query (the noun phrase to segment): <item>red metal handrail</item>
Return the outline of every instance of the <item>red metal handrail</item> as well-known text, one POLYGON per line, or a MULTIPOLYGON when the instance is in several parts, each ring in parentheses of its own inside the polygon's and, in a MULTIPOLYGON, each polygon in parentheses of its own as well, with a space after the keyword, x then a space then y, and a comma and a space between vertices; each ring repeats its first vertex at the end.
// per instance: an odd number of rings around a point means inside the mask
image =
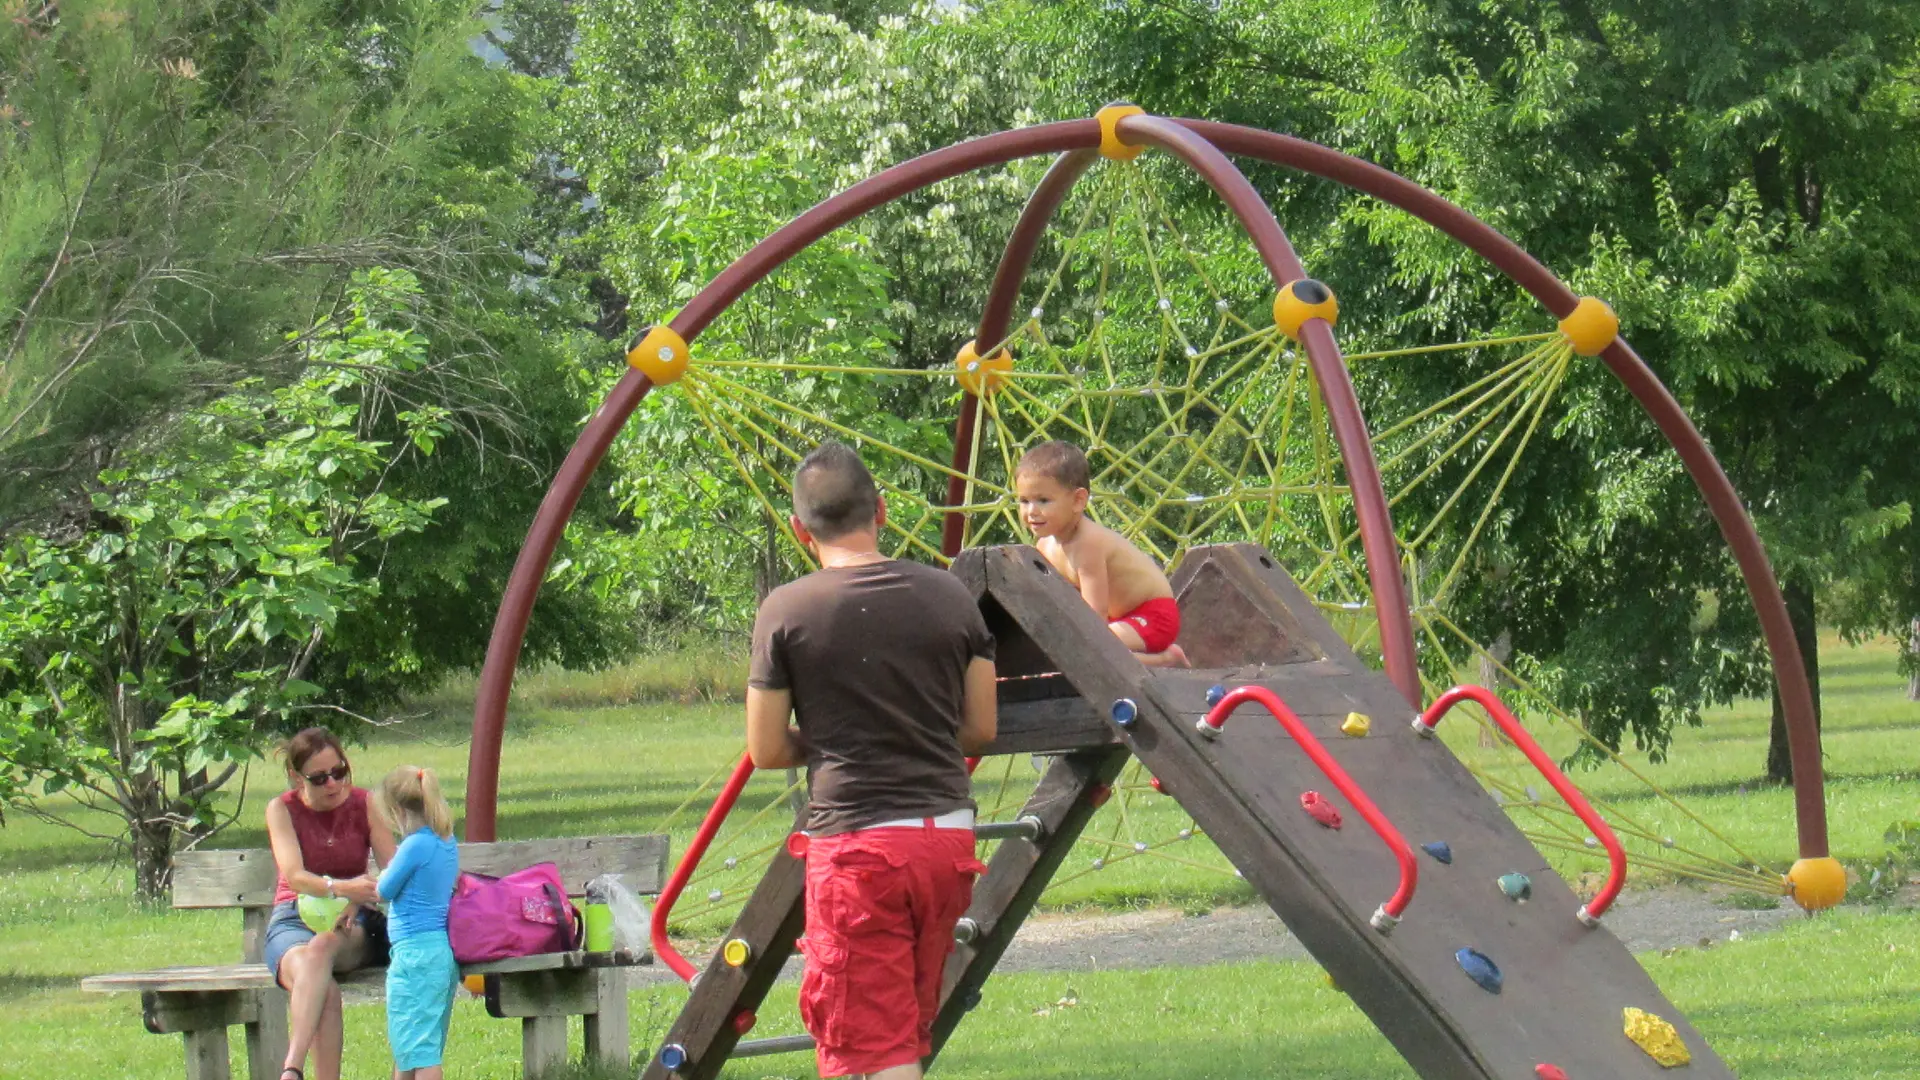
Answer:
POLYGON ((679 977, 691 984, 697 971, 671 944, 667 935, 668 918, 673 907, 727 816, 731 811, 755 769, 750 756, 743 754, 712 807, 708 811, 695 836, 681 857, 660 895, 651 917, 650 938, 654 953, 679 977))
POLYGON ((1351 804, 1395 856, 1400 868, 1399 885, 1392 896, 1376 910, 1370 921, 1372 926, 1384 934, 1392 930, 1413 898, 1418 882, 1418 864, 1407 841, 1291 709, 1272 691, 1260 686, 1240 686, 1228 691, 1197 724, 1198 733, 1209 739, 1217 737, 1229 715, 1241 704, 1252 701, 1264 707, 1299 744, 1313 762, 1351 804))
POLYGON ((1414 730, 1424 737, 1431 737, 1440 719, 1455 706, 1470 700, 1482 706, 1493 720, 1516 745, 1606 849, 1610 867, 1609 877, 1594 898, 1579 909, 1577 916, 1583 924, 1593 927, 1615 899, 1623 885, 1627 867, 1625 852, 1607 823, 1492 691, 1478 685, 1461 685, 1447 691, 1432 703, 1424 714, 1413 721, 1414 730))

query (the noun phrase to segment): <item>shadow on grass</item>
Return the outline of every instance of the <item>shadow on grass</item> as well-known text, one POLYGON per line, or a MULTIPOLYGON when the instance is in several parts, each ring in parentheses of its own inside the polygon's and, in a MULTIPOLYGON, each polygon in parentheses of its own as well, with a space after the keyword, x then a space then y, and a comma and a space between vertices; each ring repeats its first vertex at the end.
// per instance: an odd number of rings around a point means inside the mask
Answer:
POLYGON ((58 976, 27 974, 16 972, 0 972, 0 1004, 10 1003, 38 992, 52 989, 72 990, 77 988, 78 980, 71 976, 58 976))

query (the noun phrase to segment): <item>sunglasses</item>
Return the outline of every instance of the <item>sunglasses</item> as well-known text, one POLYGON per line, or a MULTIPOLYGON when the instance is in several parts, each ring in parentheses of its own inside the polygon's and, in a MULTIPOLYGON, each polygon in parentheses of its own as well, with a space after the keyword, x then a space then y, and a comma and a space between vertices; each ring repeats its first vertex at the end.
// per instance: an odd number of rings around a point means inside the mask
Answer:
POLYGON ((343 782, 351 775, 351 769, 348 764, 342 763, 329 770, 304 775, 304 779, 310 784, 316 787, 323 787, 330 781, 343 782))

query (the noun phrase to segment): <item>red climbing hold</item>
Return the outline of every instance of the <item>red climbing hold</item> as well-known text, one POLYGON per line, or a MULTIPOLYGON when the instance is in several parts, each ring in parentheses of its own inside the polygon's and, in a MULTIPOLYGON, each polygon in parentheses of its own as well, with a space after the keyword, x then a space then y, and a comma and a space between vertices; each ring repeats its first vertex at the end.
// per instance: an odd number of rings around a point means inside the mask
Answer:
POLYGON ((1336 808, 1316 791, 1308 790, 1300 798, 1301 807, 1326 828, 1339 829, 1342 823, 1341 815, 1336 808))
POLYGON ((1534 1071, 1538 1080, 1569 1080, 1568 1075, 1564 1070, 1553 1064, 1542 1063, 1537 1064, 1534 1071))

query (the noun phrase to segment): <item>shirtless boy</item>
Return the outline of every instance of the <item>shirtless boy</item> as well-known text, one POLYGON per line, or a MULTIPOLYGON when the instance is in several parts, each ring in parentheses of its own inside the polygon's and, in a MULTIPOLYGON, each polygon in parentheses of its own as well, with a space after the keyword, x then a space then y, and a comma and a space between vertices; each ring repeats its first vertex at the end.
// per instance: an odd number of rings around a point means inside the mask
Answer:
POLYGON ((1084 453, 1070 442, 1052 441, 1030 448, 1017 465, 1015 480, 1016 499, 1039 551, 1066 580, 1078 588, 1088 604, 1108 621, 1110 630, 1145 664, 1155 666, 1188 666, 1186 654, 1174 641, 1180 629, 1180 616, 1169 581, 1152 559, 1115 532, 1085 515, 1089 498, 1090 470, 1084 453))

